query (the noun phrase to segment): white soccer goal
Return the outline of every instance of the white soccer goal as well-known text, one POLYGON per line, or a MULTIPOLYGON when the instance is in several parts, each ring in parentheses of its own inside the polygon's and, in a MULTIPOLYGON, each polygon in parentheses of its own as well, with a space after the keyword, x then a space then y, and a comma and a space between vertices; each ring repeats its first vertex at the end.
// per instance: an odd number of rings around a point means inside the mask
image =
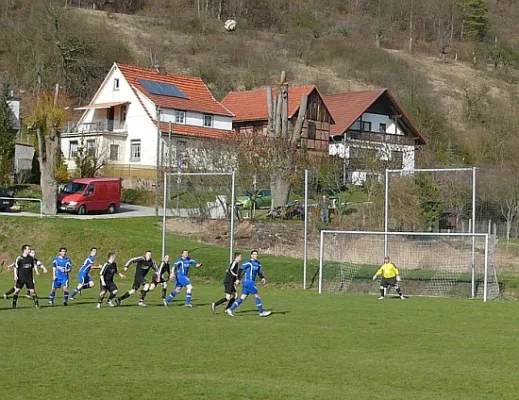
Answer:
POLYGON ((229 219, 229 258, 232 263, 234 248, 235 189, 235 172, 178 172, 174 173, 165 172, 163 181, 162 240, 162 258, 166 253, 166 242, 167 216, 183 218, 229 219), (185 194, 185 200, 179 201, 181 192, 185 194))
POLYGON ((495 251, 496 241, 495 236, 487 234, 459 233, 388 232, 337 231, 322 230, 320 240, 319 293, 326 291, 345 291, 352 290, 368 292, 376 292, 379 286, 371 280, 387 253, 399 270, 403 280, 401 284, 404 295, 440 296, 445 297, 472 297, 472 268, 474 264, 476 287, 475 296, 485 300, 499 297, 499 287, 495 262, 495 251))

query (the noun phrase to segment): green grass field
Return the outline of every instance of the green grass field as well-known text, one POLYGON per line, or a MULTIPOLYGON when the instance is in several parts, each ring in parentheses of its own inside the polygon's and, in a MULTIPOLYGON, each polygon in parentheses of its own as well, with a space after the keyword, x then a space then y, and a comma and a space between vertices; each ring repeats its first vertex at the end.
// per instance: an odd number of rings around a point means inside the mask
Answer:
MULTIPOLYGON (((514 302, 493 302, 485 304, 479 301, 413 298, 403 301, 392 299, 377 301, 375 296, 350 294, 317 296, 315 292, 266 288, 261 291, 264 305, 274 313, 268 318, 259 318, 250 299, 238 309, 234 319, 222 313, 212 314, 209 304, 220 296, 220 286, 195 286, 192 310, 183 306, 183 295, 167 309, 160 305, 159 291, 150 294, 147 310, 136 306, 137 298, 130 298, 119 308, 95 308, 96 288, 86 291, 65 309, 57 298, 56 306, 33 309, 31 300, 20 299, 20 309, 12 310, 8 301, 1 302, 0 379, 2 398, 19 399, 109 398, 116 399, 164 399, 173 397, 199 399, 354 399, 517 399, 516 373, 519 321, 518 304, 514 302)), ((38 280, 39 293, 46 297, 49 280, 38 280)), ((11 282, 4 275, 0 283, 7 289, 11 282)), ((120 284, 122 291, 129 286, 129 279, 120 284)))
MULTIPOLYGON (((140 399, 333 399, 517 399, 516 367, 519 348, 519 303, 511 301, 480 301, 422 298, 376 300, 376 296, 357 294, 323 294, 295 289, 301 280, 301 260, 280 257, 261 257, 269 283, 260 289, 265 308, 273 311, 273 316, 258 318, 252 298, 246 301, 232 318, 219 311, 216 315, 211 312, 210 303, 222 296, 222 288, 218 283, 228 260, 228 250, 191 241, 179 236, 167 235, 168 251, 175 255, 183 248, 199 248, 192 254, 206 266, 193 270, 191 276, 195 286, 192 309, 184 308, 183 293, 168 309, 161 305, 159 289, 148 295, 148 309, 137 307, 137 297, 129 298, 122 307, 95 309, 98 287, 87 290, 66 308, 61 305, 62 293, 58 294, 55 308, 47 306, 50 275, 38 277, 36 287, 42 299, 42 309, 34 309, 30 300, 21 297, 17 311, 10 308, 11 302, 0 300, 0 394, 7 399, 140 399)), ((158 257, 161 242, 160 229, 155 218, 108 220, 67 220, 0 217, 0 250, 4 258, 15 257, 23 241, 38 248, 40 259, 48 266, 60 245, 68 246, 76 271, 91 246, 99 247, 98 263, 108 251, 117 250, 120 264, 150 247, 158 257)), ((11 275, 3 272, 0 276, 0 291, 5 292, 13 283, 11 275)), ((133 268, 125 280, 117 280, 121 293, 131 286, 133 268)), ((97 271, 92 274, 97 284, 97 271)))

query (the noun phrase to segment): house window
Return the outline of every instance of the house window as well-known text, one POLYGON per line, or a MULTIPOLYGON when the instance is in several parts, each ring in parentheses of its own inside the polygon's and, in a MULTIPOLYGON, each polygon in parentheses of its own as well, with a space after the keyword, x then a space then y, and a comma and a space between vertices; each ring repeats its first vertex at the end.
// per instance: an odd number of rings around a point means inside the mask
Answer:
POLYGON ((204 127, 212 127, 213 125, 213 115, 210 115, 204 114, 203 119, 204 117, 204 127))
POLYGON ((185 111, 181 111, 177 110, 175 112, 175 123, 180 124, 185 124, 185 111))
POLYGON ((176 146, 176 156, 177 166, 180 168, 187 157, 186 150, 187 150, 187 146, 185 141, 177 141, 176 146))
POLYGON ((391 165, 398 169, 403 168, 403 152, 401 151, 392 151, 391 154, 391 165))
POLYGON ((309 121, 308 124, 308 139, 316 140, 316 126, 315 122, 311 121, 309 121))
POLYGON ((361 124, 361 131, 366 132, 371 132, 371 122, 367 121, 362 121, 361 124))
POLYGON ((73 158, 77 157, 78 151, 78 141, 70 141, 69 146, 69 158, 73 158))
POLYGON ((120 122, 123 123, 126 121, 127 113, 127 106, 125 105, 121 105, 120 112, 120 122))
POLYGON ((96 147, 96 143, 95 139, 88 139, 86 143, 86 151, 89 156, 94 156, 95 154, 96 147))
POLYGON ((116 78, 114 80, 114 90, 119 90, 119 80, 120 79, 116 78))
POLYGON ((110 147, 110 153, 109 157, 110 161, 118 161, 119 159, 119 145, 115 144, 111 144, 110 147))
POLYGON ((131 143, 131 154, 130 161, 140 161, 141 155, 141 140, 132 140, 131 143))
POLYGON ((382 133, 386 133, 387 125, 386 123, 380 123, 379 126, 379 132, 382 133))

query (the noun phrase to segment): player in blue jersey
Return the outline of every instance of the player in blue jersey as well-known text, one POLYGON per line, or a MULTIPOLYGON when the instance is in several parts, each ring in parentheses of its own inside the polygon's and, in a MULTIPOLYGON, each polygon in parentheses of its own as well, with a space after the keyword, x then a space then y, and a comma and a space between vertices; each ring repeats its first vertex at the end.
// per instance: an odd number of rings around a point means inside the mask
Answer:
POLYGON ((166 304, 172 301, 175 296, 179 294, 183 287, 186 287, 186 294, 185 303, 186 307, 192 307, 191 301, 192 295, 192 291, 193 287, 188 276, 190 266, 201 267, 202 264, 189 257, 189 250, 183 250, 179 259, 173 264, 173 268, 176 274, 176 285, 175 289, 171 293, 165 300, 166 304))
POLYGON ((69 275, 72 268, 71 260, 66 256, 67 252, 67 248, 61 247, 59 253, 59 255, 55 257, 52 263, 53 270, 52 285, 49 304, 54 305, 55 296, 56 289, 63 288, 64 296, 64 306, 68 305, 69 294, 68 290, 69 282, 69 275))
POLYGON ((70 296, 70 300, 74 300, 74 297, 84 289, 91 288, 95 286, 94 282, 90 274, 90 269, 99 269, 99 267, 94 266, 97 249, 94 247, 90 250, 90 254, 85 260, 82 267, 79 269, 78 276, 78 284, 70 296))
POLYGON ((241 297, 234 302, 230 308, 225 311, 228 315, 234 317, 233 311, 251 294, 255 296, 255 301, 260 317, 266 317, 270 315, 272 311, 264 311, 255 281, 257 276, 261 277, 261 282, 265 285, 266 280, 262 272, 262 266, 258 259, 258 250, 251 250, 251 259, 247 261, 240 266, 240 276, 237 278, 242 281, 243 287, 241 297))

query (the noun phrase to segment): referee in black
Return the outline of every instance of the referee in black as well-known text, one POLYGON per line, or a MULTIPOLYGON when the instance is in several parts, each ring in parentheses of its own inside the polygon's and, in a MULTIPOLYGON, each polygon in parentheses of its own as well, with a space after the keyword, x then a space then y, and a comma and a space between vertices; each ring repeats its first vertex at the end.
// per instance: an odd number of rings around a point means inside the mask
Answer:
POLYGON ((139 302, 139 306, 146 307, 144 300, 148 291, 150 290, 150 285, 146 279, 148 272, 152 269, 156 273, 159 271, 156 263, 152 258, 152 253, 149 249, 144 256, 134 257, 127 261, 124 267, 124 271, 127 271, 131 263, 136 263, 136 267, 133 285, 131 290, 125 293, 123 296, 115 298, 115 303, 119 306, 121 302, 132 295, 142 287, 141 292, 141 296, 139 302))
POLYGON ((12 307, 15 308, 17 307, 18 296, 21 290, 25 286, 29 291, 34 303, 35 308, 39 308, 39 303, 37 295, 35 291, 33 271, 34 269, 38 275, 39 273, 35 259, 29 255, 30 249, 30 245, 22 245, 22 254, 18 256, 14 264, 14 268, 15 290, 13 294, 13 298, 12 307))
POLYGON ((217 301, 211 304, 212 311, 216 313, 216 307, 228 301, 226 309, 230 308, 234 302, 237 296, 237 292, 234 284, 239 284, 239 274, 240 263, 242 259, 242 254, 237 251, 234 255, 234 260, 229 266, 226 271, 223 283, 224 283, 224 287, 225 297, 223 297, 217 301))

